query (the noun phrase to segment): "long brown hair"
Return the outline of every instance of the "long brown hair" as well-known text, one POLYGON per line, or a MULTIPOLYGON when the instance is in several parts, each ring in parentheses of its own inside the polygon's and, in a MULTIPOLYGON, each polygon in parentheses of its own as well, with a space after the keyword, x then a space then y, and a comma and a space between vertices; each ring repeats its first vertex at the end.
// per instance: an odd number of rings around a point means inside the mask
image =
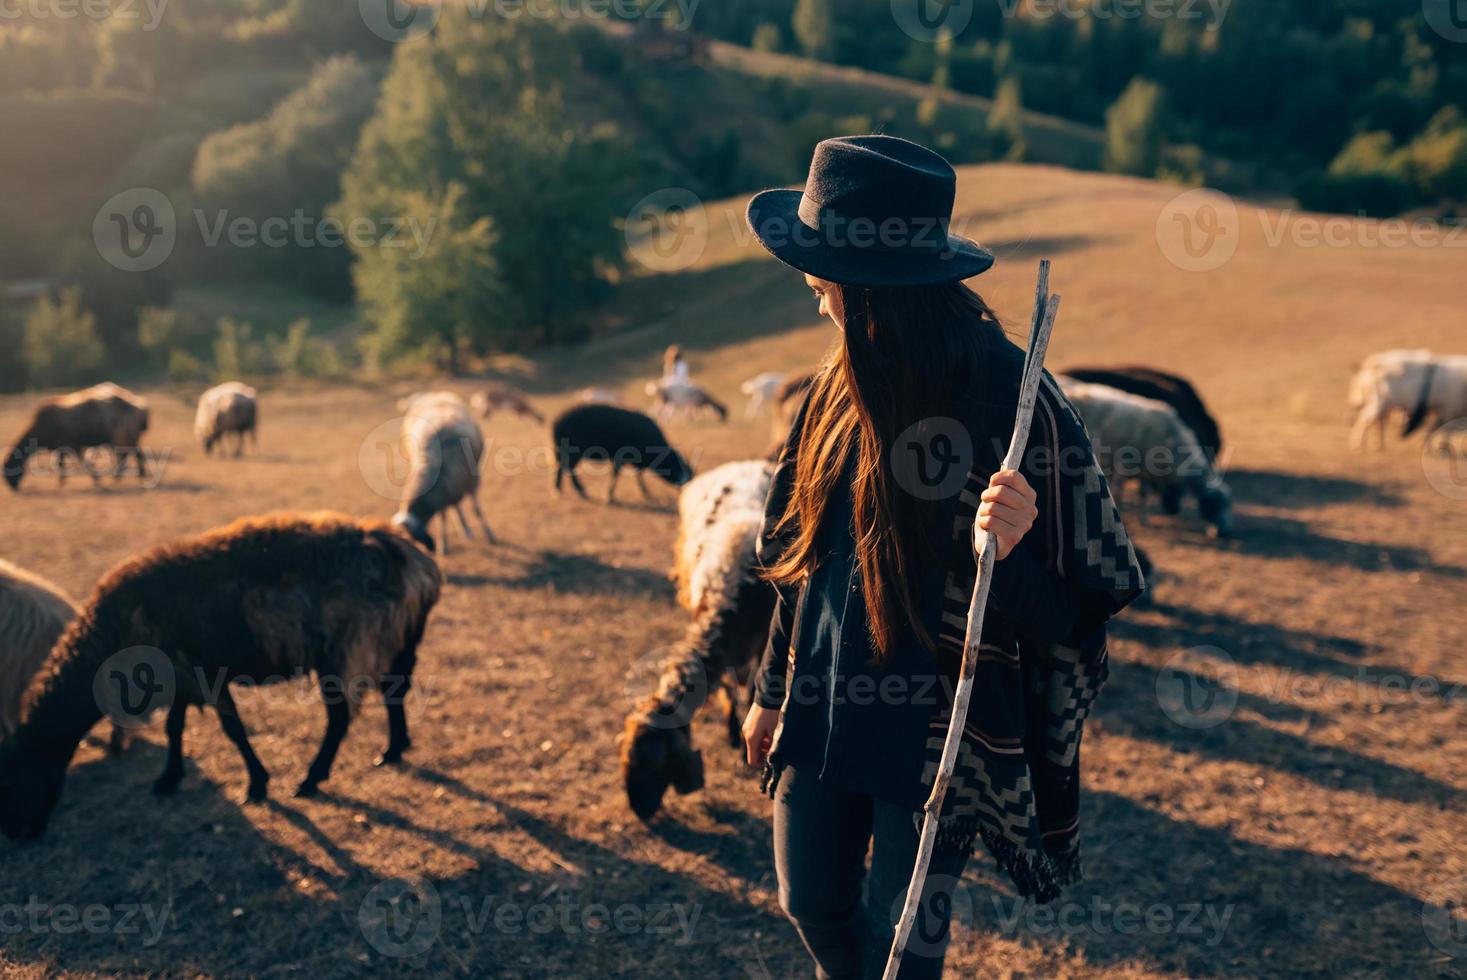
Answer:
POLYGON ((884 661, 904 622, 923 645, 931 649, 934 642, 923 622, 918 586, 922 564, 937 558, 933 523, 938 507, 901 488, 888 461, 899 434, 919 420, 951 414, 956 394, 981 379, 988 340, 1001 333, 997 318, 982 298, 959 282, 931 286, 872 288, 840 286, 844 309, 842 338, 816 374, 798 447, 795 479, 787 507, 774 533, 794 533, 788 546, 764 574, 773 583, 793 585, 805 578, 820 561, 816 543, 825 509, 854 447, 853 522, 855 549, 878 664, 884 661))

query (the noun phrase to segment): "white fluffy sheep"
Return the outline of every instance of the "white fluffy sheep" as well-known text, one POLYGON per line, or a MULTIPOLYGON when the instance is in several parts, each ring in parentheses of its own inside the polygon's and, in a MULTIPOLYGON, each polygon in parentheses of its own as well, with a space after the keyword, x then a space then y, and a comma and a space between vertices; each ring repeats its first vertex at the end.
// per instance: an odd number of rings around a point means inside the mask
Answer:
POLYGON ((200 397, 197 408, 194 429, 195 435, 207 455, 211 454, 214 448, 226 435, 234 434, 236 442, 234 456, 242 455, 246 434, 257 447, 258 399, 256 389, 240 382, 233 381, 220 384, 205 391, 200 397))
MULTIPOLYGON (((77 605, 59 587, 39 576, 0 559, 0 743, 12 734, 20 722, 26 689, 52 652, 67 626, 77 615, 77 605)), ((113 752, 120 751, 125 741, 123 728, 113 725, 110 747, 113 752)))
POLYGON ((1352 379, 1349 394, 1349 406, 1355 413, 1350 442, 1355 449, 1364 448, 1367 434, 1372 427, 1376 429, 1378 448, 1384 448, 1386 423, 1396 410, 1406 415, 1402 436, 1408 436, 1430 418, 1433 423, 1426 437, 1427 444, 1445 450, 1448 434, 1443 428, 1447 423, 1467 417, 1467 355, 1436 355, 1428 350, 1393 349, 1376 353, 1366 358, 1352 379))
POLYGON ((1219 537, 1231 534, 1231 492, 1209 461, 1195 434, 1182 422, 1176 411, 1166 404, 1101 385, 1083 383, 1061 376, 1058 380, 1063 393, 1081 417, 1090 436, 1097 459, 1119 498, 1125 481, 1138 479, 1142 493, 1142 513, 1144 518, 1147 491, 1151 489, 1189 492, 1196 497, 1201 514, 1219 537))
POLYGON ((625 789, 634 812, 644 820, 656 813, 669 786, 684 794, 703 786, 702 756, 693 746, 691 719, 711 693, 722 690, 727 709, 725 716, 730 744, 739 745, 737 685, 747 683, 766 638, 774 605, 774 588, 756 574, 756 545, 773 465, 761 460, 721 465, 687 484, 679 497, 680 530, 676 547, 674 572, 680 604, 693 616, 685 635, 664 664, 656 692, 627 717, 621 741, 621 757, 625 789))
POLYGON ((448 551, 448 508, 455 510, 466 537, 474 537, 460 505, 467 498, 489 543, 496 541, 477 500, 480 483, 480 469, 485 446, 482 432, 462 399, 452 392, 438 391, 416 394, 400 403, 405 411, 400 442, 410 470, 400 510, 393 520, 431 551, 437 546, 427 529, 433 517, 442 514, 443 551, 448 551))
POLYGON ((76 605, 58 587, 40 577, 0 559, 0 741, 10 735, 18 724, 22 696, 31 679, 45 660, 68 623, 76 617, 76 605))
POLYGON ((741 392, 749 397, 744 417, 751 419, 755 418, 763 412, 765 408, 773 403, 787 376, 784 372, 766 371, 746 380, 741 386, 741 392))

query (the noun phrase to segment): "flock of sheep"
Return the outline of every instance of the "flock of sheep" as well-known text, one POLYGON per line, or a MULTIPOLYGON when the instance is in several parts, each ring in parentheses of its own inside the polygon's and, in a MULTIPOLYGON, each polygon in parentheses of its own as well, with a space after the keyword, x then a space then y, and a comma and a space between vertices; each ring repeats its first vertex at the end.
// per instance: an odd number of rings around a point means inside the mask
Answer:
MULTIPOLYGON (((445 580, 432 553, 447 546, 449 510, 472 539, 461 505, 467 500, 487 541, 495 540, 478 500, 485 441, 479 422, 500 410, 546 422, 522 394, 496 387, 465 401, 451 392, 425 392, 402 402, 401 444, 410 466, 400 508, 390 522, 323 514, 276 514, 246 519, 136 555, 107 573, 83 608, 38 576, 0 560, 0 831, 11 837, 39 837, 58 799, 72 754, 104 713, 92 685, 106 661, 120 651, 145 647, 163 659, 177 682, 166 716, 167 761, 154 789, 169 794, 182 776, 182 742, 187 706, 211 705, 249 773, 248 800, 264 799, 270 775, 252 750, 228 686, 314 674, 327 712, 327 733, 296 794, 312 795, 328 774, 363 694, 375 689, 387 705, 388 743, 378 763, 396 763, 410 744, 404 707, 420 642, 445 580), (441 519, 439 541, 429 531, 434 516, 441 519)), ((766 633, 774 595, 758 575, 754 550, 774 457, 726 464, 696 477, 652 416, 622 405, 616 392, 591 388, 549 422, 557 491, 565 478, 585 497, 576 469, 586 459, 610 463, 609 501, 621 470, 632 468, 645 496, 647 471, 681 489, 674 566, 678 600, 692 621, 665 664, 657 690, 627 718, 621 742, 622 773, 630 807, 645 820, 657 812, 668 787, 684 794, 702 787, 702 759, 693 746, 691 718, 712 694, 725 700, 729 740, 738 745, 737 709, 766 633)), ((1119 500, 1128 484, 1139 483, 1142 518, 1151 492, 1174 514, 1191 499, 1215 536, 1232 534, 1231 495, 1220 471, 1222 433, 1193 386, 1181 377, 1147 368, 1074 369, 1055 378, 1083 419, 1119 500)), ((33 458, 51 458, 61 482, 73 466, 100 480, 106 453, 116 480, 132 460, 141 478, 148 464, 140 443, 149 419, 147 401, 115 385, 106 384, 43 402, 4 458, 5 479, 18 490, 33 458)), ((1350 383, 1354 444, 1397 412, 1405 415, 1407 434, 1430 421, 1427 445, 1445 446, 1448 422, 1467 416, 1467 359, 1399 349, 1371 356, 1350 383)), ((194 431, 206 454, 233 440, 235 456, 257 435, 259 395, 248 386, 231 381, 200 397, 194 431)), ((662 378, 648 385, 654 415, 728 416, 726 407, 691 379, 680 350, 669 348, 662 378)), ((743 384, 749 419, 769 410, 779 445, 812 377, 767 371, 743 384)))

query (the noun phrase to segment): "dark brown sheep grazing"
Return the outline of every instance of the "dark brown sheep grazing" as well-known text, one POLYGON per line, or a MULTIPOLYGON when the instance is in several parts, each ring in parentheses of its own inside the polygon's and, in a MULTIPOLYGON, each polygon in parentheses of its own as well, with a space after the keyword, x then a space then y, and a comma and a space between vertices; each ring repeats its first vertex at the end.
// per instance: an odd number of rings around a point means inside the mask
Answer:
POLYGON ((96 481, 99 477, 82 456, 86 449, 110 448, 116 456, 113 478, 120 478, 130 458, 135 462, 140 480, 146 476, 144 456, 139 444, 142 433, 148 428, 149 414, 146 400, 114 384, 105 383, 64 396, 49 399, 38 406, 31 421, 5 455, 4 476, 12 490, 18 490, 31 456, 49 451, 57 455, 58 482, 64 482, 66 456, 73 456, 96 481))
POLYGON ((40 836, 60 795, 68 764, 82 738, 104 712, 97 686, 115 672, 118 656, 147 656, 151 691, 172 690, 171 699, 152 698, 167 704, 167 762, 154 791, 171 794, 183 777, 182 742, 187 706, 213 704, 224 732, 240 751, 249 774, 248 801, 265 799, 269 774, 254 753, 229 689, 232 682, 264 684, 314 672, 328 715, 325 737, 296 794, 309 797, 326 778, 366 685, 379 690, 387 708, 389 743, 379 763, 396 763, 410 744, 403 702, 410 689, 416 649, 441 588, 442 577, 433 559, 390 524, 323 513, 258 516, 154 549, 120 564, 105 576, 80 616, 70 625, 26 695, 20 727, 0 749, 0 830, 11 838, 40 836))
POLYGON ((731 745, 740 746, 737 687, 746 685, 765 642, 774 605, 774 589, 755 573, 755 548, 772 466, 760 461, 725 464, 692 481, 684 489, 679 502, 680 528, 675 574, 680 602, 694 617, 685 634, 665 662, 656 692, 628 716, 620 742, 623 779, 630 806, 643 821, 655 815, 669 786, 684 795, 703 786, 703 759, 693 745, 691 719, 713 691, 722 690, 727 703, 726 721, 731 745))

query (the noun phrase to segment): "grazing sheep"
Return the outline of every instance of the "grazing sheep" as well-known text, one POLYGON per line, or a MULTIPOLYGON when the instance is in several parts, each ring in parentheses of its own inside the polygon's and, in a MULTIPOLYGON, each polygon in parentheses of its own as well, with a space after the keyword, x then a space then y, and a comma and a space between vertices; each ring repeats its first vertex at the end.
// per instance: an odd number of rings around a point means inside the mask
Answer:
POLYGON ((620 406, 624 404, 624 400, 620 393, 606 387, 588 387, 578 392, 574 401, 579 404, 606 404, 620 406))
POLYGON ((1110 369, 1088 368, 1073 368, 1061 372, 1067 377, 1083 382, 1103 385, 1141 397, 1161 401, 1174 409, 1183 422, 1192 430, 1210 461, 1215 462, 1222 447, 1222 440, 1218 424, 1191 383, 1179 376, 1144 367, 1119 367, 1110 369))
POLYGON ((40 577, 0 559, 0 742, 12 734, 19 722, 21 697, 26 687, 49 653, 66 626, 76 615, 75 605, 60 589, 40 577))
POLYGON ((1352 380, 1348 404, 1356 412, 1350 442, 1355 449, 1363 449, 1367 432, 1373 425, 1377 432, 1379 449, 1385 446, 1385 426, 1391 414, 1398 410, 1407 416, 1401 436, 1407 437, 1430 418, 1434 423, 1428 431, 1425 443, 1432 445, 1434 438, 1438 449, 1446 449, 1447 434, 1443 429, 1447 423, 1467 416, 1467 356, 1435 355, 1427 350, 1396 350, 1374 353, 1363 362, 1352 380))
POLYGON ((773 396, 774 410, 771 426, 771 446, 765 454, 766 459, 777 461, 783 449, 795 418, 814 381, 815 373, 804 373, 790 376, 784 380, 773 396))
POLYGON ((740 391, 749 398, 744 416, 748 419, 756 418, 767 406, 773 402, 786 377, 784 372, 767 371, 759 374, 743 382, 740 391))
MULTIPOLYGON (((4 465, 4 477, 13 490, 18 490, 26 471, 29 458, 36 453, 46 451, 75 458, 97 483, 98 475, 85 460, 84 451, 91 448, 110 448, 116 457, 113 477, 119 480, 130 458, 135 461, 140 480, 146 478, 146 467, 139 441, 149 422, 149 412, 146 400, 114 384, 104 383, 67 395, 48 399, 38 406, 30 422, 7 453, 4 465)), ((58 483, 65 483, 65 459, 57 468, 58 483)))
POLYGON ((680 454, 672 448, 656 423, 644 414, 614 406, 601 404, 582 404, 569 407, 552 421, 552 449, 557 465, 552 489, 559 494, 563 477, 568 475, 573 487, 583 499, 586 493, 574 470, 585 459, 608 461, 612 466, 611 479, 607 491, 607 502, 613 502, 616 483, 622 466, 634 467, 644 499, 651 498, 644 480, 644 471, 648 470, 675 486, 681 486, 693 478, 692 469, 680 454))
POLYGON ((487 420, 493 412, 508 411, 542 425, 545 419, 529 402, 523 394, 505 386, 496 386, 471 395, 470 406, 478 413, 480 420, 487 420))
POLYGON ((1231 492, 1211 464, 1196 437, 1171 407, 1157 400, 1143 398, 1105 386, 1059 378, 1063 392, 1082 419, 1094 445, 1098 461, 1119 498, 1124 482, 1134 476, 1140 481, 1142 516, 1144 521, 1147 490, 1155 488, 1165 493, 1170 488, 1195 495, 1201 515, 1211 525, 1210 533, 1223 537, 1231 535, 1231 492))
POLYGON ((680 409, 690 417, 694 417, 705 409, 710 410, 722 422, 727 420, 727 408, 699 385, 689 382, 679 382, 664 378, 658 382, 648 382, 645 391, 653 400, 653 409, 660 418, 667 419, 680 409))
POLYGON ((197 408, 194 431, 206 454, 212 454, 213 449, 227 434, 234 434, 236 441, 234 457, 242 456, 246 434, 258 449, 257 425, 258 419, 257 391, 253 388, 240 382, 227 382, 206 390, 201 396, 197 408))
POLYGON ((386 704, 389 740, 379 763, 396 763, 410 744, 402 701, 409 692, 417 647, 443 582, 435 562, 405 535, 385 523, 322 513, 269 515, 242 519, 222 528, 159 547, 121 563, 104 577, 83 612, 66 630, 46 666, 27 692, 22 723, 0 750, 0 830, 11 838, 40 836, 59 797, 74 749, 104 712, 92 690, 100 668, 119 651, 151 647, 175 690, 167 713, 168 759, 153 789, 162 796, 175 791, 182 777, 182 739, 188 705, 214 705, 226 736, 237 746, 249 774, 248 801, 264 800, 270 776, 253 751, 229 689, 232 681, 261 684, 315 672, 328 715, 325 737, 295 795, 311 796, 326 778, 367 684, 379 690, 386 704))
POLYGON ((401 436, 403 452, 409 463, 408 478, 399 512, 392 520, 431 552, 437 546, 428 529, 433 517, 441 515, 442 551, 448 552, 448 508, 455 510, 466 537, 474 537, 462 510, 462 500, 469 500, 488 542, 496 540, 483 514, 478 498, 481 465, 485 446, 482 432, 461 398, 450 392, 427 392, 407 398, 401 436))
MULTIPOLYGON (((0 559, 0 744, 11 735, 19 723, 22 697, 33 677, 42 666, 66 627, 77 615, 75 604, 61 589, 41 577, 0 559)), ((125 743, 124 730, 114 724, 109 745, 111 751, 120 752, 125 743)))
POLYGON ((657 812, 668 786, 683 794, 702 788, 703 780, 702 756, 693 746, 691 719, 713 690, 723 691, 730 745, 740 745, 737 687, 747 685, 767 635, 774 604, 774 589, 755 574, 755 548, 773 465, 762 461, 727 463, 690 482, 679 495, 680 524, 675 573, 680 604, 692 614, 692 622, 664 665, 656 692, 628 716, 620 742, 624 784, 630 805, 639 818, 648 820, 657 812))

